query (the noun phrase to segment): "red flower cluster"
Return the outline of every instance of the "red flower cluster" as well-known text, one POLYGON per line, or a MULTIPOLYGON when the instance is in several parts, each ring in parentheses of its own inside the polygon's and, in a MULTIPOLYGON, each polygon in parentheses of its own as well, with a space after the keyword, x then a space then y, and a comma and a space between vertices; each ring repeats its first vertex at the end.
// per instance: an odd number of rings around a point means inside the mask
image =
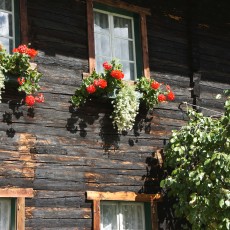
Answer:
POLYGON ((94 86, 104 89, 106 86, 107 88, 107 81, 103 79, 98 79, 94 80, 94 86))
POLYGON ((107 62, 104 62, 103 65, 104 69, 107 70, 111 70, 112 69, 112 65, 107 62))
POLYGON ((36 103, 34 102, 43 103, 44 101, 44 96, 41 92, 40 94, 37 95, 39 96, 28 95, 26 96, 25 101, 26 105, 31 106, 32 106, 36 103))
POLYGON ((90 94, 94 93, 96 91, 96 87, 93 85, 88 85, 90 86, 86 87, 87 92, 90 94))
POLYGON ((168 91, 170 92, 167 94, 167 100, 172 101, 175 99, 175 95, 172 91, 168 91))
POLYGON ((25 99, 25 103, 29 106, 33 106, 35 103, 35 97, 31 95, 27 95, 25 99))
POLYGON ((25 82, 25 78, 23 76, 22 78, 18 77, 17 82, 18 80, 19 85, 23 85, 25 82))
POLYGON ((166 101, 166 96, 163 94, 159 94, 158 96, 158 100, 159 102, 163 102, 166 101))
POLYGON ((173 101, 175 99, 175 95, 172 91, 168 91, 168 94, 167 95, 161 94, 158 95, 158 100, 159 102, 163 102, 167 100, 169 101, 173 101))
POLYGON ((122 71, 118 70, 112 70, 111 72, 111 76, 119 80, 120 80, 124 78, 124 73, 122 71))
POLYGON ((93 83, 94 84, 92 84, 87 87, 86 88, 87 92, 90 94, 94 93, 96 91, 96 87, 101 88, 103 89, 107 87, 107 81, 104 79, 95 79, 93 83))
POLYGON ((160 83, 156 81, 154 81, 151 83, 151 87, 156 90, 157 89, 160 87, 160 83))
POLYGON ((27 54, 28 55, 32 58, 34 58, 37 54, 38 52, 36 50, 29 48, 25 45, 22 45, 18 46, 18 48, 14 48, 13 50, 14 54, 15 52, 27 54))

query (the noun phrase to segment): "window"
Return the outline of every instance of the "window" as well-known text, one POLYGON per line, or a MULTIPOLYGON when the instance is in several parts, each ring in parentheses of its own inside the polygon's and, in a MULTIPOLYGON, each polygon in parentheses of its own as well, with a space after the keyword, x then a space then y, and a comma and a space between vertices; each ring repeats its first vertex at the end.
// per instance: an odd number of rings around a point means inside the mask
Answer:
POLYGON ((148 49, 147 42, 146 15, 150 14, 149 10, 141 7, 118 1, 115 2, 111 0, 88 0, 87 3, 88 27, 88 36, 89 58, 89 64, 90 74, 95 68, 97 72, 103 72, 102 65, 103 62, 112 60, 113 58, 117 58, 123 66, 123 70, 125 74, 125 80, 136 80, 138 77, 143 76, 149 77, 148 49))
POLYGON ((3 230, 24 230, 25 228, 25 197, 33 197, 33 189, 29 188, 24 189, 22 188, 3 188, 5 189, 0 189, 0 229, 3 230))
POLYGON ((15 199, 5 198, 0 198, 0 229, 3 230, 11 230, 15 229, 15 212, 16 214, 15 205, 15 199))
POLYGON ((4 47, 5 47, 8 52, 12 50, 15 46, 16 40, 16 34, 18 26, 16 22, 17 12, 18 7, 17 6, 13 0, 1 0, 0 5, 0 41, 4 47))
POLYGON ((133 229, 140 230, 145 230, 145 216, 144 203, 136 202, 116 202, 102 201, 100 205, 101 216, 100 223, 101 221, 100 228, 102 230, 135 230, 133 229))
POLYGON ((160 194, 140 194, 132 192, 108 192, 86 191, 87 200, 93 200, 93 229, 97 230, 153 230, 158 229, 157 212, 157 206, 156 202, 161 200, 160 194))

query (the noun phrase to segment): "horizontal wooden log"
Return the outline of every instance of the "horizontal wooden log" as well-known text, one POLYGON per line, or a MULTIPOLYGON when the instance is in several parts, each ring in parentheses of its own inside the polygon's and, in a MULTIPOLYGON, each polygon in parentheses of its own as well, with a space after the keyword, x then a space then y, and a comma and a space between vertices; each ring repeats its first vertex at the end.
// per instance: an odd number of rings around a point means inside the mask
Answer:
POLYGON ((34 196, 33 191, 33 189, 31 188, 0 188, 0 197, 26 197, 30 198, 28 197, 32 197, 34 196))
POLYGON ((160 194, 143 194, 131 192, 122 192, 124 191, 118 192, 113 192, 115 193, 107 192, 88 191, 86 191, 87 199, 90 200, 104 200, 129 201, 136 201, 145 202, 158 201, 162 198, 160 194))

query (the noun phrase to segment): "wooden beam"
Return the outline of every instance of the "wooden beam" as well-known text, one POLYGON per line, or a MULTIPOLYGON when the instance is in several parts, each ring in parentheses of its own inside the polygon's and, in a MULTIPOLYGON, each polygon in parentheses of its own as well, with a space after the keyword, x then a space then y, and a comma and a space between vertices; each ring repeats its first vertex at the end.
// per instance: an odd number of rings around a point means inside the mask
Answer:
POLYGON ((158 229, 158 217, 157 208, 157 204, 158 203, 154 202, 154 200, 151 200, 151 216, 152 228, 153 230, 158 229))
POLYGON ((17 230, 24 230, 25 228, 25 197, 19 197, 21 198, 17 198, 17 230))
POLYGON ((138 6, 124 2, 117 0, 93 0, 96 2, 108 5, 114 7, 123 9, 128 11, 133 12, 140 14, 151 15, 151 13, 150 9, 138 6))
POLYGON ((0 188, 0 197, 10 197, 14 198, 25 197, 32 197, 34 196, 33 191, 33 189, 31 188, 0 188))
POLYGON ((96 65, 95 60, 95 53, 94 36, 94 27, 93 8, 93 4, 92 0, 87 0, 87 21, 88 29, 87 27, 88 35, 88 45, 89 63, 89 73, 92 73, 95 68, 96 65))
POLYGON ((22 0, 18 1, 20 2, 20 21, 21 37, 21 44, 26 44, 27 46, 29 42, 28 37, 28 25, 27 8, 27 0, 22 0))
POLYGON ((155 201, 160 201, 162 197, 160 194, 141 194, 133 192, 102 192, 92 191, 88 191, 86 192, 87 198, 87 200, 112 200, 131 201, 148 202, 155 201))
POLYGON ((143 13, 140 14, 141 22, 141 33, 142 49, 142 55, 143 61, 144 75, 146 78, 150 78, 150 74, 149 61, 148 44, 147 35, 147 30, 146 19, 146 15, 143 13))
POLYGON ((93 230, 100 230, 100 200, 93 200, 93 230))

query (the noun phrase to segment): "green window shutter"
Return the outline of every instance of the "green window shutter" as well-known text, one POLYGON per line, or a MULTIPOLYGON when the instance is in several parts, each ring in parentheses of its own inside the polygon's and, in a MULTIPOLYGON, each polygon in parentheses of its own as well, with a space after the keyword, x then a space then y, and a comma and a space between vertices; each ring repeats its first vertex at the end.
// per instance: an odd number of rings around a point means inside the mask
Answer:
POLYGON ((152 230, 151 214, 151 203, 147 202, 149 203, 145 202, 144 204, 145 216, 145 226, 146 230, 152 230))

